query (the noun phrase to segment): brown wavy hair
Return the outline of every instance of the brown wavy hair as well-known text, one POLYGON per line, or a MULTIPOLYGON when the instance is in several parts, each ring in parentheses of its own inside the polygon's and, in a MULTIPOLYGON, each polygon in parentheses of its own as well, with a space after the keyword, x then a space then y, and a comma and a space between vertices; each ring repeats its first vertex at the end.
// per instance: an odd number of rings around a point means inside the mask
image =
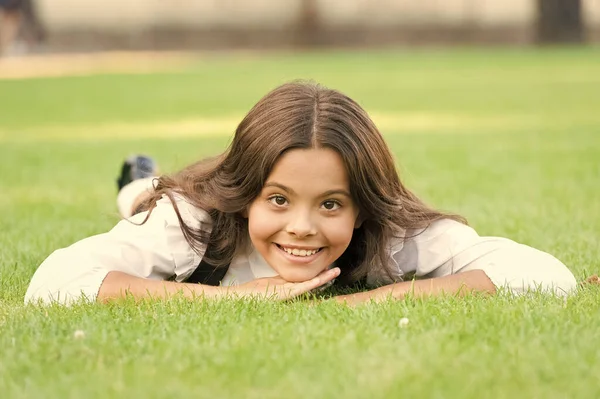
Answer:
POLYGON ((237 128, 232 142, 224 153, 216 157, 199 161, 172 175, 159 177, 154 194, 143 205, 151 211, 156 201, 163 195, 168 196, 174 204, 184 236, 192 248, 200 254, 207 244, 212 250, 207 261, 217 267, 227 267, 239 248, 245 248, 249 240, 247 219, 243 216, 253 200, 259 195, 272 169, 282 154, 293 149, 331 148, 340 154, 346 167, 350 183, 350 192, 359 210, 359 216, 363 223, 354 233, 348 248, 336 263, 343 270, 337 281, 348 285, 364 278, 372 267, 388 264, 389 239, 394 236, 403 238, 406 230, 427 228, 434 221, 444 218, 450 218, 466 224, 461 216, 441 212, 427 206, 401 183, 390 151, 379 131, 364 109, 345 94, 311 82, 291 82, 276 88, 261 99, 246 115, 237 128), (212 219, 211 233, 185 224, 174 201, 173 193, 181 195, 194 206, 206 210, 212 219))

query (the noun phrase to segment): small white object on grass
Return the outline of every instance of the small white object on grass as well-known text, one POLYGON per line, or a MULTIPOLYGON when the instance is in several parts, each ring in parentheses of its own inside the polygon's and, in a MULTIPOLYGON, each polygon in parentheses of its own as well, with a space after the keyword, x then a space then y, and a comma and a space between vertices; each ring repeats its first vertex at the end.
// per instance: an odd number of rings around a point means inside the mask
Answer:
POLYGON ((77 339, 83 339, 85 336, 85 332, 82 330, 76 330, 73 335, 74 338, 77 339))
POLYGON ((409 322, 409 319, 405 317, 404 317, 400 319, 398 324, 400 328, 404 328, 408 326, 409 322))

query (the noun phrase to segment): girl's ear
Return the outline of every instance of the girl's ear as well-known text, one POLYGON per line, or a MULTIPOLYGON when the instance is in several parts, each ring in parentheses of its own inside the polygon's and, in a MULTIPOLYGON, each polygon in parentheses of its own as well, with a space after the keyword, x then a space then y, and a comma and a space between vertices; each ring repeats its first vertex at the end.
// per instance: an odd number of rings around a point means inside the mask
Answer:
POLYGON ((363 222, 364 222, 364 218, 359 214, 357 217, 355 222, 354 229, 357 229, 361 227, 363 222))

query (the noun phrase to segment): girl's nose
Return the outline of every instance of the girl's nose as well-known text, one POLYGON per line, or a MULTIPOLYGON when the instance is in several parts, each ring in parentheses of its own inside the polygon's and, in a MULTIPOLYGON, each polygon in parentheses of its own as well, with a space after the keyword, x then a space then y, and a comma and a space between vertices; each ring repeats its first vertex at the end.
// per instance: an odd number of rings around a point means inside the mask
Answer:
POLYGON ((310 236, 316 234, 316 229, 315 225, 311 220, 310 214, 304 213, 298 213, 292 217, 287 225, 286 231, 290 234, 294 235, 299 238, 310 236))

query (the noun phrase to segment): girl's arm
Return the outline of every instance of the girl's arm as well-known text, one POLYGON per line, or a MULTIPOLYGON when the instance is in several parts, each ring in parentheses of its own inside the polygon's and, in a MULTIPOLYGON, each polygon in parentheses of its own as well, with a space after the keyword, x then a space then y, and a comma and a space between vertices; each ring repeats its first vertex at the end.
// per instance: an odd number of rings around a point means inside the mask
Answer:
POLYGON ((206 298, 215 299, 227 297, 262 297, 274 299, 289 299, 297 296, 326 284, 338 276, 340 272, 339 267, 325 271, 309 281, 297 283, 290 283, 278 277, 257 279, 241 285, 228 287, 222 286, 214 286, 147 279, 133 276, 117 271, 109 272, 101 285, 96 300, 103 302, 107 302, 117 299, 131 296, 137 299, 148 298, 160 298, 167 299, 177 295, 181 295, 186 298, 192 299, 199 298, 206 298))
POLYGON ((496 291, 496 287, 483 270, 473 270, 457 274, 434 278, 402 282, 383 286, 373 290, 359 293, 339 296, 335 297, 336 301, 350 305, 354 305, 365 302, 374 301, 376 302, 389 299, 402 299, 408 296, 416 298, 420 298, 443 295, 463 295, 477 292, 487 294, 494 294, 496 291))
MULTIPOLYGON (((106 290, 111 287, 112 278, 106 280, 109 273, 116 272, 149 280, 184 280, 201 261, 201 256, 195 253, 185 240, 180 226, 180 222, 169 199, 163 197, 157 204, 146 223, 140 224, 146 217, 146 212, 133 216, 130 220, 122 220, 108 232, 83 239, 65 248, 55 251, 42 263, 33 276, 25 297, 25 302, 36 302, 69 304, 83 299, 90 301, 96 300, 103 282, 107 280, 106 290)), ((195 227, 202 228, 211 221, 206 212, 194 208, 182 199, 178 199, 178 207, 185 222, 195 227)))
POLYGON ((461 295, 471 292, 494 293, 497 289, 504 289, 513 294, 522 294, 532 291, 540 291, 560 295, 564 295, 574 290, 577 284, 573 275, 563 263, 551 255, 536 249, 504 238, 490 237, 480 237, 472 228, 451 220, 446 219, 435 222, 422 232, 408 232, 409 239, 396 241, 393 245, 388 266, 396 282, 408 274, 413 274, 418 280, 389 284, 394 280, 386 279, 383 272, 370 272, 367 279, 372 278, 370 283, 382 286, 372 291, 338 298, 342 302, 355 303, 373 299, 378 300, 390 297, 400 299, 409 294, 419 297, 435 296, 444 294, 461 295))
POLYGON ((166 298, 178 295, 182 295, 187 298, 205 297, 210 298, 218 297, 224 294, 222 287, 216 287, 197 284, 178 283, 169 281, 157 280, 153 280, 137 277, 118 271, 111 271, 106 276, 101 285, 96 300, 102 302, 109 302, 113 300, 130 296, 137 298, 166 298))

